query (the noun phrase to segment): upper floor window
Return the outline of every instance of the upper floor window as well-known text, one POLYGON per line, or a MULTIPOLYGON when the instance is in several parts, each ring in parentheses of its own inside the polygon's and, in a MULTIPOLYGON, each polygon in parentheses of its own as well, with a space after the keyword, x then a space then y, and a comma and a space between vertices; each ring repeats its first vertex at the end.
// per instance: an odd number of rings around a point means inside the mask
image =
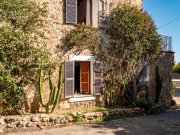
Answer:
POLYGON ((97 27, 98 21, 98 0, 66 0, 66 23, 77 24, 85 23, 86 25, 90 25, 94 27, 97 27))

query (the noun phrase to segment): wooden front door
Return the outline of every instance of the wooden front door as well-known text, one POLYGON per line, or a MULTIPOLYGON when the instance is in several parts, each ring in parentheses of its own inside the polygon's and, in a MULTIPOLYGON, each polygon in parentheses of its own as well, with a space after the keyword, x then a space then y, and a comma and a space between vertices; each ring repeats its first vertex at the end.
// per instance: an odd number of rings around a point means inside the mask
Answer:
POLYGON ((88 62, 81 62, 80 65, 80 90, 82 94, 90 94, 90 63, 88 62))

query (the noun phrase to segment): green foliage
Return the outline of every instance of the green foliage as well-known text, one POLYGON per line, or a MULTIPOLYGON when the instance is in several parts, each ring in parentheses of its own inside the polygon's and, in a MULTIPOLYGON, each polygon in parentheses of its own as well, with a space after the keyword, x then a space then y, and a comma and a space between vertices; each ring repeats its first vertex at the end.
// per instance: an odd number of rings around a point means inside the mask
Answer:
POLYGON ((3 105, 2 100, 2 96, 0 94, 0 115, 3 114, 3 106, 2 103, 3 105))
POLYGON ((2 99, 4 111, 3 113, 15 113, 22 108, 24 100, 24 95, 23 88, 30 84, 34 82, 36 70, 38 66, 39 61, 42 56, 46 60, 48 56, 48 52, 41 48, 35 47, 35 45, 40 44, 38 40, 43 38, 43 33, 40 29, 42 28, 44 22, 42 18, 46 16, 45 4, 42 8, 33 2, 29 2, 28 0, 1 0, 0 5, 0 95, 4 98, 2 99))
POLYGON ((111 99, 107 99, 107 102, 122 103, 119 99, 120 99, 127 104, 132 104, 128 103, 136 99, 137 87, 137 81, 142 70, 149 64, 157 60, 157 59, 160 54, 162 47, 162 41, 159 34, 158 35, 157 29, 152 19, 147 12, 143 12, 139 9, 128 4, 119 4, 110 14, 110 25, 108 29, 107 28, 107 33, 109 37, 110 44, 98 46, 96 50, 96 55, 100 61, 102 61, 104 65, 105 79, 110 80, 106 82, 105 86, 107 90, 115 94, 109 94, 114 96, 111 102, 111 99), (122 99, 121 97, 127 97, 123 94, 127 91, 131 94, 128 98, 131 100, 122 99), (111 80, 115 83, 112 85, 111 80))
POLYGON ((151 102, 147 100, 143 99, 139 99, 135 101, 137 102, 135 103, 137 107, 143 108, 147 110, 150 110, 153 106, 154 104, 151 102))
POLYGON ((82 122, 83 118, 78 112, 76 116, 74 116, 76 124, 77 123, 82 122))
POLYGON ((110 110, 112 108, 107 108, 97 107, 93 107, 91 108, 86 108, 85 110, 88 112, 98 112, 110 110))
POLYGON ((115 81, 115 79, 109 78, 108 77, 104 79, 104 81, 106 92, 105 90, 104 95, 105 99, 107 99, 109 100, 105 100, 105 105, 108 106, 112 107, 116 107, 117 101, 116 103, 115 97, 116 99, 116 94, 118 93, 115 93, 115 89, 119 86, 116 86, 115 81))
POLYGON ((54 86, 53 82, 52 84, 51 75, 51 70, 49 70, 49 85, 50 93, 48 102, 45 105, 43 102, 43 92, 42 88, 43 82, 43 75, 44 77, 43 70, 43 64, 41 61, 41 65, 39 77, 39 88, 40 102, 42 106, 46 109, 46 113, 52 113, 54 110, 56 106, 59 102, 60 96, 61 98, 62 90, 62 77, 63 69, 63 65, 60 65, 59 70, 59 74, 58 85, 56 86, 54 86))
POLYGON ((68 48, 73 48, 74 46, 79 47, 85 47, 94 46, 98 44, 99 42, 99 34, 98 29, 90 27, 91 26, 82 25, 80 25, 78 26, 74 29, 69 32, 66 37, 65 43, 68 48))
POLYGON ((174 83, 172 83, 171 94, 173 96, 174 96, 176 87, 174 83))
POLYGON ((173 67, 173 72, 175 73, 179 73, 180 75, 180 63, 175 63, 173 67))

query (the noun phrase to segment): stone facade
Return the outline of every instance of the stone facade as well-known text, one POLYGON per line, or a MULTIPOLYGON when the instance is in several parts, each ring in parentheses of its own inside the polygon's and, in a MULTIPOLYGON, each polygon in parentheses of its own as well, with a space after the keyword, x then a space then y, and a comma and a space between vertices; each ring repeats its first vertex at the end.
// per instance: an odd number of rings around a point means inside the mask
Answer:
MULTIPOLYGON (((93 55, 91 51, 87 49, 82 50, 77 52, 77 48, 71 49, 72 50, 67 50, 64 43, 64 39, 67 33, 74 28, 75 25, 66 24, 65 21, 65 0, 31 0, 41 5, 46 2, 48 12, 47 16, 45 19, 45 25, 43 29, 45 33, 45 37, 48 39, 43 40, 40 45, 37 46, 44 48, 45 48, 49 50, 51 54, 51 61, 54 62, 58 63, 63 62, 68 60, 69 55, 84 55, 88 56, 93 55)), ((39 95, 37 90, 38 86, 36 83, 36 85, 27 87, 25 89, 27 100, 25 107, 25 111, 28 112, 35 112, 40 109, 41 111, 42 109, 39 103, 39 95)), ((81 103, 83 102, 77 103, 70 103, 68 99, 63 99, 59 106, 56 108, 66 109, 71 108, 82 107, 86 107, 95 106, 95 105, 94 101, 90 102, 91 101, 87 101, 87 103, 81 103)), ((105 8, 107 12, 120 2, 123 2, 123 0, 104 0, 105 4, 105 8)), ((49 93, 49 89, 48 82, 45 82, 43 86, 44 96, 44 97, 48 97, 49 93)), ((142 0, 132 0, 131 3, 140 7, 141 9, 142 5, 142 0)), ((57 73, 59 72, 57 70, 52 76, 54 82, 57 82, 58 77, 57 73)))
MULTIPOLYGON (((63 40, 65 36, 69 31, 73 29, 75 25, 69 25, 65 23, 65 0, 30 0, 36 2, 39 4, 47 3, 48 14, 46 19, 45 17, 45 25, 44 27, 45 35, 47 39, 42 41, 42 43, 40 46, 45 48, 49 50, 51 54, 51 60, 54 62, 59 62, 57 63, 63 62, 68 60, 69 55, 84 55, 88 56, 93 55, 91 51, 87 49, 77 52, 76 48, 70 50, 66 50, 63 40)), ((155 98, 157 85, 156 81, 157 77, 156 73, 157 68, 161 78, 162 78, 162 86, 159 99, 161 103, 162 102, 169 104, 171 97, 170 92, 172 83, 171 82, 171 69, 173 65, 173 53, 169 52, 163 52, 162 55, 156 63, 150 66, 150 76, 148 84, 148 95, 149 100, 154 101, 155 101, 155 98)), ((43 110, 39 104, 39 95, 37 91, 37 86, 33 86, 26 88, 27 101, 25 109, 26 112, 35 112, 40 109, 40 111, 44 111, 43 110)), ((61 109, 67 109, 80 107, 85 108, 97 106, 103 106, 103 101, 98 100, 90 101, 74 102, 69 102, 69 99, 62 99, 61 103, 58 106, 56 110, 57 111, 61 109)), ((124 1, 125 0, 105 0, 105 9, 107 15, 113 7, 114 8, 119 2, 124 2, 124 1)), ((134 5, 140 7, 138 8, 142 8, 142 0, 131 0, 129 1, 125 1, 125 2, 130 2, 134 5)), ((44 96, 48 98, 49 92, 48 88, 49 88, 47 81, 46 83, 45 81, 43 88, 45 92, 44 91, 44 96)), ((57 72, 56 72, 52 75, 53 81, 57 81, 57 72)), ((108 44, 108 38, 102 42, 108 44)), ((105 32, 101 31, 101 34, 105 37, 104 33, 105 32)), ((99 99, 99 97, 96 98, 99 99)))
MULTIPOLYGON (((80 51, 77 52, 76 48, 67 51, 64 43, 64 39, 67 33, 75 27, 74 25, 65 24, 65 0, 32 0, 30 1, 34 1, 40 5, 41 5, 46 2, 48 12, 47 16, 45 19, 45 23, 44 30, 46 39, 42 41, 41 42, 40 47, 48 49, 51 55, 50 56, 51 61, 56 63, 60 63, 68 60, 70 54, 71 55, 92 55, 92 54, 89 49, 85 49, 79 52, 80 51)), ((39 95, 37 89, 37 83, 35 86, 31 86, 26 88, 25 92, 26 92, 27 101, 25 107, 25 111, 28 112, 35 112, 40 109, 41 110, 42 110, 41 106, 39 104, 39 95)), ((48 81, 43 84, 44 97, 48 97, 49 93, 49 90, 48 81)), ((54 71, 56 72, 52 75, 53 81, 53 82, 57 82, 58 78, 58 71, 54 71)), ((63 99, 64 104, 69 101, 68 100, 64 101, 63 99)))

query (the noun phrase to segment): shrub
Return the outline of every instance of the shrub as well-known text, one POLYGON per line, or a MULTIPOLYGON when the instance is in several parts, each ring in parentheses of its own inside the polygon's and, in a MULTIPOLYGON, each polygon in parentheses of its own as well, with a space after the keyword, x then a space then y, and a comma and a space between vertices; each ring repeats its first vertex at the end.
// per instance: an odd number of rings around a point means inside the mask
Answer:
POLYGON ((78 122, 82 122, 83 118, 80 114, 77 114, 76 118, 75 116, 75 122, 80 123, 78 122))
POLYGON ((43 24, 43 17, 45 17, 47 12, 45 6, 41 7, 37 5, 37 4, 33 2, 29 2, 29 0, 1 0, 0 5, 0 96, 3 96, 2 102, 4 111, 3 113, 7 114, 11 113, 15 113, 22 108, 25 98, 24 91, 23 93, 23 88, 29 85, 35 81, 35 77, 36 69, 41 58, 47 59, 48 52, 42 48, 38 48, 34 46, 41 43, 37 40, 43 38, 43 33, 40 29, 42 28, 43 24))
POLYGON ((173 72, 175 73, 179 73, 180 75, 180 63, 175 63, 173 67, 173 72))
POLYGON ((103 77, 108 80, 113 80, 114 83, 112 87, 111 81, 105 84, 105 87, 108 91, 109 95, 113 95, 111 99, 104 99, 108 102, 112 102, 116 104, 130 104, 135 101, 137 92, 137 87, 138 89, 137 83, 141 73, 147 66, 157 60, 162 50, 162 41, 160 36, 157 31, 157 29, 150 15, 146 12, 142 11, 136 7, 128 4, 120 4, 114 9, 113 9, 109 16, 110 20, 110 24, 107 30, 107 33, 109 36, 110 45, 104 45, 98 46, 96 54, 99 60, 103 62, 104 66, 104 74, 107 76, 103 77), (120 102, 119 99, 123 99, 120 102))
POLYGON ((153 107, 153 103, 147 100, 141 99, 137 100, 136 101, 136 106, 142 108, 147 109, 145 110, 149 110, 153 107))
POLYGON ((99 34, 98 29, 94 28, 93 28, 90 26, 82 25, 78 25, 75 29, 71 30, 67 35, 65 41, 66 46, 69 48, 73 48, 74 46, 79 47, 85 47, 94 46, 98 44, 99 42, 99 34))

